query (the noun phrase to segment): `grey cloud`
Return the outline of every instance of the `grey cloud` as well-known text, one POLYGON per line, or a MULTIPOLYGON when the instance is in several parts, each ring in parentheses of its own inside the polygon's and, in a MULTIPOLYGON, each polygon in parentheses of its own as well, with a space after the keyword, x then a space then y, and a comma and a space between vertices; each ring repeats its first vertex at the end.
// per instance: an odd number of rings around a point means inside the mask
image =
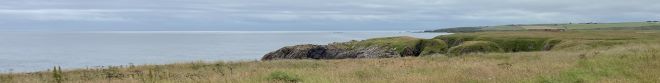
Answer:
POLYGON ((237 27, 250 28, 245 30, 289 30, 293 29, 308 30, 333 30, 352 29, 375 30, 409 30, 430 29, 444 27, 492 25, 520 23, 552 23, 575 22, 610 22, 655 20, 659 18, 660 8, 660 1, 654 0, 514 0, 7 0, 0 4, 0 23, 6 24, 14 29, 29 28, 55 30, 60 29, 79 29, 83 27, 100 27, 92 30, 186 30, 192 27, 204 27, 204 30, 233 30, 237 27), (173 27, 171 28, 143 28, 145 27, 173 27))
POLYGON ((88 9, 35 9, 23 9, 19 10, 3 9, 5 10, 0 10, 0 15, 7 16, 13 16, 18 18, 22 18, 28 20, 49 21, 73 20, 88 21, 125 21, 126 19, 118 15, 116 16, 111 15, 110 13, 135 12, 141 10, 110 10, 88 9))

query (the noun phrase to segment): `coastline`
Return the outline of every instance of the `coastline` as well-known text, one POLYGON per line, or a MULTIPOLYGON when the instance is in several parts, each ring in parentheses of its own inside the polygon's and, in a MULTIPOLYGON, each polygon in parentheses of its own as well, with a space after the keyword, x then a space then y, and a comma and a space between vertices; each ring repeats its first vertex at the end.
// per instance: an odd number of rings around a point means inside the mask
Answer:
MULTIPOLYGON (((415 33, 410 33, 403 31, 354 31, 339 33, 335 33, 335 31, 275 31, 255 32, 233 31, 177 31, 173 32, 147 31, 137 31, 133 32, 59 32, 55 33, 29 32, 16 32, 18 36, 13 33, 0 33, 5 35, 0 37, 11 41, 0 41, 0 45, 4 42, 8 45, 0 46, 6 50, 0 50, 1 56, 8 58, 15 57, 21 60, 5 60, 7 65, 0 64, 0 71, 5 72, 26 72, 43 71, 57 65, 62 66, 63 69, 74 69, 99 66, 138 64, 164 64, 194 61, 246 61, 257 60, 267 53, 281 47, 300 44, 326 44, 334 42, 341 42, 379 37, 384 37, 398 35, 411 35, 424 36, 426 35, 415 33), (278 41, 276 42, 255 42, 251 44, 242 43, 241 41, 278 41), (9 56, 19 54, 25 56, 35 56, 30 58, 21 59, 21 56, 9 56), (82 61, 67 60, 77 58, 85 59, 82 61), (39 45, 40 48, 31 48, 30 45, 39 45), (30 49, 31 53, 24 53, 22 50, 30 49), (30 42, 17 42, 20 40, 25 40, 30 42), (52 57, 39 58, 45 56, 54 56, 52 57), (237 37, 223 37, 225 36, 239 36, 237 37), (230 47, 244 47, 242 48, 228 48, 230 47)), ((429 33, 427 37, 437 36, 429 33)))
POLYGON ((160 65, 141 65, 117 67, 110 67, 102 69, 88 69, 66 70, 54 76, 52 71, 47 71, 27 73, 0 74, 0 79, 9 79, 22 82, 40 82, 47 81, 55 76, 62 76, 68 80, 61 80, 67 82, 101 82, 110 80, 114 82, 293 82, 341 82, 382 82, 427 82, 431 81, 458 82, 474 81, 481 82, 537 82, 552 81, 563 82, 586 81, 603 81, 603 79, 613 79, 620 78, 631 79, 626 81, 636 81, 649 82, 658 81, 653 76, 660 71, 651 69, 658 69, 660 65, 644 63, 660 63, 658 58, 653 58, 660 50, 660 46, 656 37, 660 32, 654 31, 643 31, 646 33, 637 33, 637 31, 571 31, 567 32, 497 32, 462 33, 453 34, 448 36, 464 36, 468 35, 489 38, 524 37, 549 37, 563 41, 550 50, 542 51, 516 52, 500 52, 491 52, 462 54, 458 56, 449 56, 442 54, 428 56, 375 59, 355 59, 321 60, 306 59, 262 61, 226 62, 199 62, 179 63, 160 65), (608 72, 599 72, 590 68, 604 69, 608 72), (37 80, 29 80, 36 79, 38 75, 48 76, 37 80), (565 75, 589 76, 589 78, 568 76, 565 75), (617 72, 623 72, 630 73, 625 75, 617 72), (647 77, 637 78, 639 76, 652 76, 647 77), (636 38, 628 38, 632 35, 636 38))

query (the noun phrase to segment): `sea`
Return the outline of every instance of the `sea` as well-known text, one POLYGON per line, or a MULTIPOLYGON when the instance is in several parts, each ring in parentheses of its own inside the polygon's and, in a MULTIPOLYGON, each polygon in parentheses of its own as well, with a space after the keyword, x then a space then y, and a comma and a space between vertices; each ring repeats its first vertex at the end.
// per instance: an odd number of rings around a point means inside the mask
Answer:
POLYGON ((191 62, 202 61, 208 62, 223 61, 254 61, 258 60, 265 54, 269 52, 274 51, 282 47, 303 44, 326 44, 334 42, 343 42, 353 40, 361 40, 380 37, 409 36, 420 38, 430 38, 441 35, 446 35, 451 33, 418 33, 407 31, 69 31, 67 32, 0 32, 0 73, 26 72, 43 71, 51 68, 55 66, 59 66, 66 69, 88 68, 92 67, 107 66, 151 64, 161 64, 191 62))

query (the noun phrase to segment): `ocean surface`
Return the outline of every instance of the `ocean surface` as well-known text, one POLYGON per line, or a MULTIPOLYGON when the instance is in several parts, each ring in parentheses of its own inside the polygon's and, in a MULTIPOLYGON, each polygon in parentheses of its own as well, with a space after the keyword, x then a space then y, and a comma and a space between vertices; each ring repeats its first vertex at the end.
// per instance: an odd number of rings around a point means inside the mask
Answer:
POLYGON ((400 31, 106 31, 104 32, 99 31, 95 32, 0 32, 0 72, 21 72, 42 71, 57 66, 64 68, 80 68, 113 65, 144 64, 162 64, 182 62, 203 61, 235 61, 256 60, 260 59, 262 55, 280 48, 284 46, 288 46, 302 44, 325 44, 333 42, 340 42, 354 40, 360 40, 378 37, 405 36, 409 36, 421 38, 430 38, 448 33, 415 33, 400 31))

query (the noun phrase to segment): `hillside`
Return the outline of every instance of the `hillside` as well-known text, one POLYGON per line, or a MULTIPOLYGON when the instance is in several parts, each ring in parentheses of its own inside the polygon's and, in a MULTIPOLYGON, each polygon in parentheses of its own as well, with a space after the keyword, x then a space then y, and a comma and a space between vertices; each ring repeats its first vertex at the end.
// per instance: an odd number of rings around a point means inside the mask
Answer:
MULTIPOLYGON (((398 83, 402 82, 419 83, 460 82, 528 82, 558 83, 577 82, 594 82, 598 83, 605 82, 660 82, 660 58, 657 57, 660 52, 660 31, 650 31, 630 30, 622 31, 602 30, 590 31, 545 32, 511 31, 494 31, 470 33, 461 33, 433 38, 443 40, 453 48, 446 51, 457 51, 455 55, 438 53, 429 56, 375 59, 311 60, 313 59, 299 60, 250 61, 236 62, 196 62, 161 65, 132 65, 70 70, 54 68, 48 71, 25 73, 0 74, 0 83, 136 83, 252 83, 277 82, 281 83, 292 82, 323 83, 357 83, 372 82, 398 83), (555 40, 562 40, 550 49, 546 49, 545 44, 555 40), (489 49, 496 49, 490 52, 489 49)), ((386 42, 380 39, 366 41, 371 43, 357 43, 354 45, 379 44, 386 42)))
POLYGON ((536 28, 540 27, 547 28, 554 28, 572 30, 660 30, 660 22, 653 21, 650 21, 646 22, 631 22, 609 23, 576 23, 554 24, 514 24, 508 25, 490 26, 468 27, 460 27, 441 29, 433 30, 429 30, 425 32, 468 32, 491 31, 517 31, 526 30, 526 28, 536 28))

